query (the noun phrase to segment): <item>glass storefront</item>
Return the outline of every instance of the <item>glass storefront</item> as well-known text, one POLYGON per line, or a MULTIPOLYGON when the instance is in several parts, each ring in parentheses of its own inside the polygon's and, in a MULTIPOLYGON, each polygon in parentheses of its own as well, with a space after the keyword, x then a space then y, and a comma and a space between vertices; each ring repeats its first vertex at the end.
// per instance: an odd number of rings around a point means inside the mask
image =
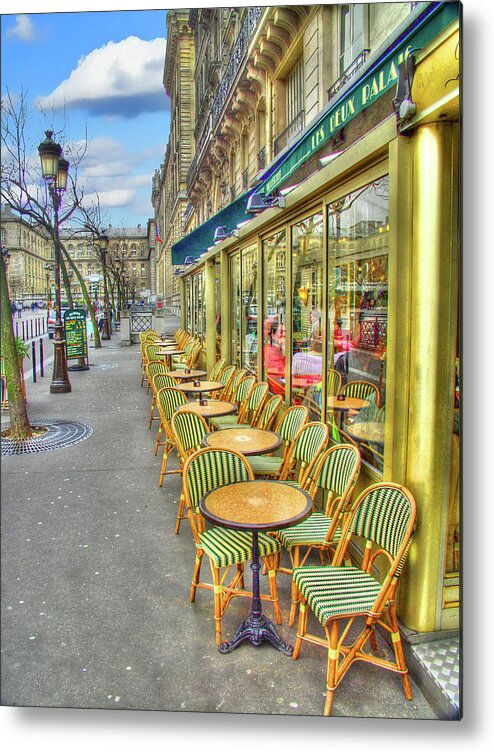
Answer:
POLYGON ((229 260, 230 274, 230 325, 231 347, 231 362, 237 366, 257 373, 258 302, 257 293, 258 282, 257 267, 257 245, 254 244, 232 255, 229 260))
POLYGON ((292 227, 292 346, 291 372, 292 404, 305 403, 311 410, 311 419, 321 419, 321 401, 312 401, 308 391, 321 393, 323 362, 322 332, 323 328, 323 215, 318 213, 300 222, 292 227))
POLYGON ((332 424, 334 436, 340 431, 342 441, 349 437, 359 445, 363 460, 381 471, 383 464, 386 385, 386 357, 388 301, 389 190, 389 179, 385 176, 380 179, 331 203, 328 207, 329 288, 328 293, 329 307, 328 366, 340 375, 342 388, 348 397, 357 396, 364 398, 367 404, 361 409, 350 410, 333 409, 334 403, 329 389, 327 419, 332 424))
POLYGON ((280 394, 285 399, 285 366, 286 362, 285 347, 286 325, 286 257, 287 251, 286 232, 283 230, 264 240, 263 245, 263 304, 262 308, 263 324, 263 378, 268 381, 271 394, 280 394))
POLYGON ((231 256, 229 260, 230 307, 230 313, 229 332, 231 339, 231 363, 239 368, 241 360, 240 345, 241 340, 240 333, 240 317, 241 313, 240 294, 240 251, 231 256))

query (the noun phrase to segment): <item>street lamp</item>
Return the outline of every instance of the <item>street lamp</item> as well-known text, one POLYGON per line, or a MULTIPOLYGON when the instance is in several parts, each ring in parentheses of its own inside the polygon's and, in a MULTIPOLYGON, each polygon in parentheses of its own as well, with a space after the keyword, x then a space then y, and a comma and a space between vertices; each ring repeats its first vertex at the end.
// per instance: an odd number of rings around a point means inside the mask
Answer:
POLYGON ((102 336, 103 340, 111 340, 111 332, 110 311, 107 280, 107 274, 106 263, 107 251, 109 240, 108 235, 104 232, 102 232, 97 239, 101 254, 104 288, 104 312, 102 336))
POLYGON ((45 263, 44 266, 46 273, 46 278, 47 282, 46 287, 46 294, 47 304, 52 301, 51 300, 51 290, 50 279, 51 273, 54 269, 53 265, 49 263, 45 263))
POLYGON ((62 194, 66 190, 69 165, 68 161, 62 157, 62 147, 53 140, 53 131, 45 131, 46 138, 38 147, 41 164, 42 175, 48 186, 48 190, 52 201, 54 213, 55 259, 55 312, 56 316, 54 330, 54 360, 52 381, 50 387, 50 393, 64 393, 72 391, 68 375, 63 327, 61 315, 61 283, 60 278, 61 256, 59 232, 58 215, 62 199, 62 194))

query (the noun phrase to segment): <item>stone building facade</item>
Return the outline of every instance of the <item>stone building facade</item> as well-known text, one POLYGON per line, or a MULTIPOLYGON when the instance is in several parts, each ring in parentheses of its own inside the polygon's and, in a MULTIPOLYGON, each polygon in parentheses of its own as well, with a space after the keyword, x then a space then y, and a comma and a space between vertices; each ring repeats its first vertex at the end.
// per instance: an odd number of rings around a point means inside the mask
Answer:
POLYGON ((45 231, 32 225, 12 212, 8 205, 1 205, 1 244, 6 247, 10 254, 8 274, 10 294, 11 298, 22 300, 27 307, 32 301, 47 300, 49 296, 50 282, 50 270, 44 266, 53 264, 52 247, 45 231))

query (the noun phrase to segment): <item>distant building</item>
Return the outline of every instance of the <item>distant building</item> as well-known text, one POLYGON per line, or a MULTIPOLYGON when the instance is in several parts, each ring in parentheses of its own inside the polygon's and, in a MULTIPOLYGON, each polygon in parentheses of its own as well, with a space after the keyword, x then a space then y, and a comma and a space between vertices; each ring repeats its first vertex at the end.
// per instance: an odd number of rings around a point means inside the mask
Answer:
POLYGON ((9 263, 8 278, 11 299, 22 300, 26 306, 35 300, 47 300, 49 296, 50 284, 50 270, 44 267, 53 263, 53 248, 46 231, 42 228, 36 227, 14 213, 8 205, 2 205, 0 218, 1 232, 1 244, 6 247, 11 255, 9 263))

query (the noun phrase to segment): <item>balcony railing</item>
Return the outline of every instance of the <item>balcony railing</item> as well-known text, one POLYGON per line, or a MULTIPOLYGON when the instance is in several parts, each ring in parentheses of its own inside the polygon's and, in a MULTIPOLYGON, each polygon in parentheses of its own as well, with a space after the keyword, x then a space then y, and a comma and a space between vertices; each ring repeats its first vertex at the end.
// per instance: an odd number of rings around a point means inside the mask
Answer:
POLYGON ((289 142, 292 138, 304 128, 305 122, 305 113, 302 109, 288 126, 274 141, 274 155, 276 156, 289 142))
POLYGON ((359 54, 345 70, 342 74, 332 85, 328 90, 328 101, 330 101, 337 93, 355 74, 364 64, 371 49, 363 49, 359 54))
POLYGON ((245 169, 242 174, 242 182, 243 188, 245 191, 248 187, 248 169, 245 169))
POLYGON ((187 185, 188 191, 194 181, 199 162, 202 158, 203 148, 211 133, 217 124, 241 68, 244 63, 250 41, 257 23, 264 9, 263 7, 250 7, 247 12, 246 17, 234 44, 226 69, 221 75, 221 81, 212 105, 209 117, 205 118, 204 125, 197 141, 197 146, 194 158, 189 169, 187 177, 187 185))

